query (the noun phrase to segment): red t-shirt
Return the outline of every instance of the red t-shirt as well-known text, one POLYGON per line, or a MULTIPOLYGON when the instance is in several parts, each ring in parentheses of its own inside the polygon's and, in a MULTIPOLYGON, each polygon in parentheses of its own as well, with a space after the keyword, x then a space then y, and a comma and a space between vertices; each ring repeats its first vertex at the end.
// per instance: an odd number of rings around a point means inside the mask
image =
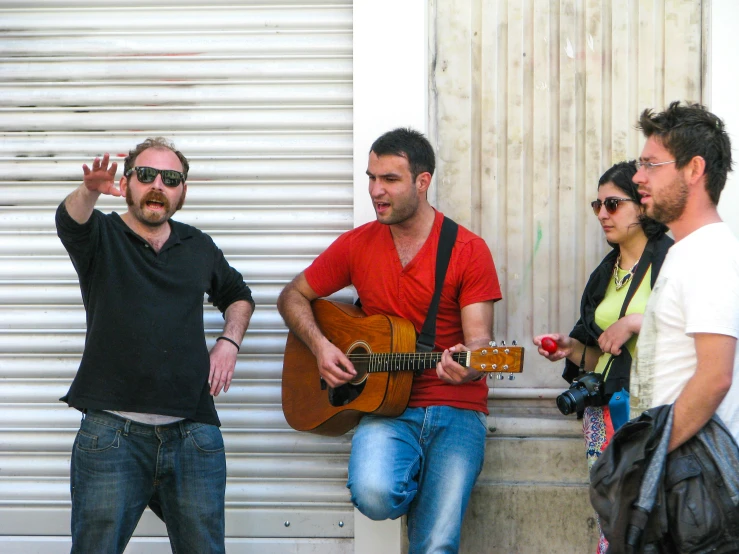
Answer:
MULTIPOLYGON (((421 331, 434 290, 436 255, 443 214, 437 211, 432 231, 421 249, 410 263, 402 267, 388 226, 375 221, 344 233, 305 270, 306 281, 319 296, 327 296, 349 285, 354 285, 361 300, 363 311, 368 315, 378 314, 399 316, 412 322, 417 333, 421 331)), ((461 319, 461 308, 474 303, 502 299, 500 288, 491 253, 483 239, 459 225, 439 304, 435 342, 435 350, 441 351, 464 341, 461 319)), ((487 400, 488 388, 485 380, 457 385, 450 385, 438 379, 435 368, 414 379, 409 406, 418 407, 445 405, 487 413, 487 400)))

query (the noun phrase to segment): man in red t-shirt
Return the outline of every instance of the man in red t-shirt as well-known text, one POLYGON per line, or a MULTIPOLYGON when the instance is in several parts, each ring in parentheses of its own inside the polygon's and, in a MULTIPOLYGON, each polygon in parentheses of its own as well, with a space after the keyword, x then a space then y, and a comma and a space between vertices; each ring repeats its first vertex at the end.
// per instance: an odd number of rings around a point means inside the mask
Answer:
MULTIPOLYGON (((357 427, 352 442, 348 484, 354 505, 371 520, 394 519, 407 513, 410 553, 458 551, 461 525, 470 493, 483 464, 486 431, 487 387, 483 374, 454 362, 451 353, 487 346, 492 339, 493 303, 502 297, 492 257, 484 240, 460 225, 442 290, 436 323, 435 351, 444 352, 437 367, 415 377, 408 408, 397 418, 366 415, 357 427)), ((281 292, 277 306, 289 328, 308 346, 316 358, 320 375, 332 389, 349 382, 357 373, 346 355, 322 334, 311 311, 310 302, 353 284, 367 315, 379 314, 399 316, 412 322, 417 332, 421 331, 434 290, 436 255, 443 216, 428 203, 427 194, 435 167, 435 155, 426 137, 411 129, 397 129, 380 136, 371 147, 368 165, 369 191, 378 219, 343 234, 281 292)))

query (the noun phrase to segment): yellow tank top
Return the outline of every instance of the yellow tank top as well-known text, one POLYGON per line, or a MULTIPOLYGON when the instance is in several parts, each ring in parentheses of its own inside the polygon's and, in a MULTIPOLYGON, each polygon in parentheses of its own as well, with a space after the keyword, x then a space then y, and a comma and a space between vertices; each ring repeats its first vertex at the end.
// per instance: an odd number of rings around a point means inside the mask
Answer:
MULTIPOLYGON (((605 330, 617 320, 621 311, 629 287, 628 283, 619 290, 616 290, 614 280, 611 276, 604 298, 596 309, 594 317, 596 323, 601 329, 605 330)), ((652 269, 651 264, 626 310, 626 315, 634 313, 644 313, 651 290, 651 273, 652 269)), ((611 356, 605 352, 599 359, 594 371, 600 373, 604 370, 611 356)), ((633 358, 638 335, 634 334, 626 343, 626 347, 633 358)), ((628 271, 619 269, 619 279, 623 278, 628 271)))

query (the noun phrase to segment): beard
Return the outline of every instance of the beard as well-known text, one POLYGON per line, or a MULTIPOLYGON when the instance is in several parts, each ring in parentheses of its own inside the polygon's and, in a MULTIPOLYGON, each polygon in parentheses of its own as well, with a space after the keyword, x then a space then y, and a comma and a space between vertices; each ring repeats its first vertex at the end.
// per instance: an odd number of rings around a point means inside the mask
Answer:
POLYGON ((652 213, 646 214, 654 219, 664 224, 668 224, 680 218, 683 214, 688 201, 689 189, 686 183, 679 176, 672 185, 668 194, 658 202, 653 198, 652 213))
POLYGON ((376 211, 376 215, 378 222, 387 225, 392 225, 402 223, 412 217, 418 211, 419 202, 414 190, 406 197, 395 198, 392 204, 391 213, 387 215, 380 216, 376 211))
POLYGON ((151 227, 158 227, 167 222, 174 213, 181 208, 184 202, 184 193, 180 198, 176 207, 172 210, 170 200, 162 193, 156 190, 151 190, 146 193, 137 204, 133 198, 132 190, 129 186, 126 191, 126 203, 132 210, 133 215, 142 223, 151 227), (164 209, 160 212, 154 212, 149 210, 147 206, 148 202, 155 202, 161 204, 164 209))

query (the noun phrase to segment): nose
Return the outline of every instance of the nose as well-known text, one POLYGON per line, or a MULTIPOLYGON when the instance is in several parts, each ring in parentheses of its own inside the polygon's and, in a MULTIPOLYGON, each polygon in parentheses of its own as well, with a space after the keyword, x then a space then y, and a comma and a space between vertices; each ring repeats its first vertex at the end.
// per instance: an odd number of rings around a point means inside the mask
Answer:
POLYGON ((635 174, 631 180, 636 184, 642 184, 647 181, 648 177, 646 169, 643 166, 638 168, 635 174))
POLYGON ((162 180, 162 174, 158 173, 155 178, 150 184, 151 187, 159 190, 163 190, 165 185, 164 184, 162 180))
POLYGON ((600 221, 607 219, 610 215, 607 210, 604 203, 603 205, 602 203, 599 210, 597 216, 600 221))
POLYGON ((385 192, 381 182, 379 179, 369 179, 369 193, 372 199, 377 198, 382 196, 385 192))

